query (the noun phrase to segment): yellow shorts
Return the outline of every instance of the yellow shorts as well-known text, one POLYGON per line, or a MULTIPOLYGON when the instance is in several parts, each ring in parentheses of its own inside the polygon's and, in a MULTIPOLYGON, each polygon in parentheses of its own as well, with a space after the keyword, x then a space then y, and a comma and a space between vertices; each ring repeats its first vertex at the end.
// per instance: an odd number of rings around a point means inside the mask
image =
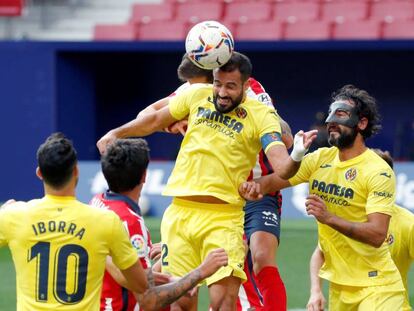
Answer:
POLYGON ((199 266, 211 250, 218 248, 224 248, 229 256, 228 266, 220 268, 215 274, 206 279, 207 286, 231 275, 246 281, 246 276, 243 270, 245 251, 243 240, 243 235, 244 213, 242 207, 228 204, 207 204, 174 198, 173 202, 164 213, 161 225, 162 254, 161 258, 162 266, 162 272, 181 277, 199 266))
POLYGON ((350 311, 354 310, 361 311, 379 311, 402 310, 404 302, 404 289, 402 281, 399 281, 394 283, 380 286, 358 287, 348 286, 330 283, 329 292, 329 311, 350 311))

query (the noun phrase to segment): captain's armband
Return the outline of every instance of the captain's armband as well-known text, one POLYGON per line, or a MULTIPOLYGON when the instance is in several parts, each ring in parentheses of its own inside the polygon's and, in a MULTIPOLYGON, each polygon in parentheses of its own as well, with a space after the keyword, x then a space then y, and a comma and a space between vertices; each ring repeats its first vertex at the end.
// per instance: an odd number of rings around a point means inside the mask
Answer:
POLYGON ((274 133, 270 133, 264 134, 261 138, 261 142, 262 148, 265 152, 266 151, 269 145, 275 142, 278 142, 283 143, 281 135, 279 132, 272 132, 274 133))

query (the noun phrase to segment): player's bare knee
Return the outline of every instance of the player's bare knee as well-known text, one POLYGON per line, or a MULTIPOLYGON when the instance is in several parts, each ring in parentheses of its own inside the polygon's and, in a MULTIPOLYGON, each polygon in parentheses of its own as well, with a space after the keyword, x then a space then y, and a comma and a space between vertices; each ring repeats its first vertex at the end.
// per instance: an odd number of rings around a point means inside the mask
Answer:
POLYGON ((252 255, 254 270, 258 270, 259 271, 264 267, 266 266, 275 265, 275 255, 271 253, 264 250, 256 250, 252 255))

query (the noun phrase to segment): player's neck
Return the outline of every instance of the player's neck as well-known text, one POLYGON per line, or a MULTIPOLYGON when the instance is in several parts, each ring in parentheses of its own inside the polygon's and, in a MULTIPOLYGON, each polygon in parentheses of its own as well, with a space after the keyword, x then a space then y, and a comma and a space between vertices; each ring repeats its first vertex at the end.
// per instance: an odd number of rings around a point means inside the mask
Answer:
POLYGON ((129 191, 121 192, 120 194, 125 196, 131 199, 132 201, 137 202, 140 196, 142 188, 142 184, 141 186, 137 186, 133 189, 129 191))
POLYGON ((339 149, 339 157, 340 161, 346 161, 354 158, 360 155, 364 152, 365 152, 367 148, 365 144, 365 142, 363 138, 359 133, 355 139, 354 143, 351 147, 339 149))
POLYGON ((74 185, 71 183, 62 188, 58 189, 55 189, 51 187, 46 184, 44 184, 44 191, 45 195, 62 196, 70 196, 75 197, 75 185, 74 185))

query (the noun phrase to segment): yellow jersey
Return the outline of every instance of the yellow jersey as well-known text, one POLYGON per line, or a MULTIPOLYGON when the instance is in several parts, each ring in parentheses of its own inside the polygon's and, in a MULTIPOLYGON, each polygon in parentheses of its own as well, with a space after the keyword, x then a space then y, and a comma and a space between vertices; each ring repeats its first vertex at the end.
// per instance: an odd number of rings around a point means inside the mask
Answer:
POLYGON ((397 267, 400 272, 403 283, 406 290, 405 295, 404 310, 412 310, 409 303, 407 278, 409 269, 414 257, 414 214, 404 208, 395 205, 395 210, 390 222, 389 231, 387 242, 389 246, 392 258, 397 267))
POLYGON ((0 246, 8 245, 11 251, 16 271, 17 299, 17 310, 100 310, 100 297, 105 266, 106 256, 110 255, 119 269, 127 269, 137 262, 138 257, 129 240, 125 229, 119 218, 115 213, 86 205, 78 201, 73 197, 64 197, 47 195, 41 199, 33 200, 26 203, 17 203, 6 206, 0 209, 0 246))
MULTIPOLYGON (((350 222, 367 222, 367 215, 373 213, 380 213, 392 215, 395 196, 395 176, 390 166, 374 152, 368 149, 360 155, 347 161, 340 161, 338 156, 339 150, 335 147, 321 148, 316 151, 305 156, 296 175, 288 181, 293 185, 309 181, 309 193, 318 195, 324 200, 329 212, 350 222)), ((318 222, 318 235, 320 247, 324 254, 325 261, 320 270, 319 276, 332 282, 343 285, 352 286, 372 286, 390 284, 396 282, 401 279, 398 271, 392 259, 387 243, 383 243, 381 247, 377 248, 350 238, 330 227, 318 222)))
POLYGON ((245 202, 238 193, 238 186, 248 178, 250 170, 254 167, 258 153, 262 147, 261 139, 267 134, 271 134, 272 142, 266 145, 265 152, 272 146, 278 144, 282 144, 279 117, 273 108, 268 107, 257 100, 247 97, 239 106, 232 111, 224 114, 216 111, 213 102, 212 84, 195 84, 174 97, 170 98, 169 105, 170 114, 179 121, 188 115, 188 128, 180 149, 175 165, 163 194, 170 196, 181 196, 204 195, 213 196, 234 205, 243 206, 245 202))

